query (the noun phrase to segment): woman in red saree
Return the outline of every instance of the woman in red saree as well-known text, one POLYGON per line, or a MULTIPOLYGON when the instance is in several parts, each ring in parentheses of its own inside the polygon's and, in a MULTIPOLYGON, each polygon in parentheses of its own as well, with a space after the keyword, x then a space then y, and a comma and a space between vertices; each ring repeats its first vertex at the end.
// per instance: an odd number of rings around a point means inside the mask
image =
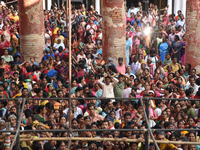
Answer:
POLYGON ((10 45, 10 42, 9 41, 5 39, 5 35, 1 35, 0 48, 0 58, 2 56, 5 48, 8 49, 9 49, 10 45))
POLYGON ((76 35, 77 33, 77 38, 81 38, 81 42, 85 43, 84 33, 84 29, 83 28, 80 24, 81 23, 77 23, 77 28, 76 35))
POLYGON ((167 15, 167 11, 165 9, 164 14, 165 15, 161 16, 162 22, 163 27, 165 28, 167 26, 169 19, 169 15, 167 15))
POLYGON ((8 27, 4 25, 1 31, 1 35, 5 35, 5 39, 10 42, 11 37, 10 32, 7 28, 8 27))

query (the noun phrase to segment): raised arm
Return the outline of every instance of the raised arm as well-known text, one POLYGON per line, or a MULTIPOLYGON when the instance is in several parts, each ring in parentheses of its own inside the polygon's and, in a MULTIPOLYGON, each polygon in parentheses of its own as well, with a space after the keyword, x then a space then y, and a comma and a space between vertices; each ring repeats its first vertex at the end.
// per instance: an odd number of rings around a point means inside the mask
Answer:
POLYGON ((93 59, 90 65, 91 67, 91 68, 94 73, 96 72, 93 65, 93 59))
POLYGON ((120 74, 124 76, 125 78, 130 79, 130 77, 124 74, 120 73, 120 74))
POLYGON ((71 56, 73 60, 74 60, 77 65, 78 63, 74 57, 72 56, 71 56))
POLYGON ((98 82, 103 88, 104 82, 103 84, 104 77, 103 77, 99 79, 98 82))
POLYGON ((119 82, 118 79, 117 79, 113 77, 110 77, 115 81, 111 84, 114 86, 119 82))

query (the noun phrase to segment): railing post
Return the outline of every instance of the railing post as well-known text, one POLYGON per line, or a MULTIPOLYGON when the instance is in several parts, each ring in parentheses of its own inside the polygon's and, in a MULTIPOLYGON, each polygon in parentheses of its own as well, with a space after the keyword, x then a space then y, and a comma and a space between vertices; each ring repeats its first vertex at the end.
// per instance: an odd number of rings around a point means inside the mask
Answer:
MULTIPOLYGON (((145 133, 145 150, 148 150, 149 138, 149 133, 148 135, 149 131, 147 130, 145 133)), ((146 109, 145 109, 147 117, 148 119, 149 117, 149 98, 147 98, 146 100, 145 98, 145 103, 146 109)), ((148 127, 147 122, 145 126, 146 129, 148 129, 148 127)), ((146 122, 149 121, 150 120, 146 120, 146 122)))
MULTIPOLYGON (((17 102, 17 125, 16 128, 18 125, 19 124, 21 123, 20 112, 20 99, 18 99, 17 102)), ((16 143, 16 149, 20 149, 20 132, 17 136, 16 143)), ((23 100, 23 99, 22 98, 22 100, 23 100)))
MULTIPOLYGON (((4 140, 5 146, 5 150, 10 150, 11 140, 11 133, 10 132, 6 132, 4 140)), ((6 130, 10 130, 10 122, 6 122, 6 130)))

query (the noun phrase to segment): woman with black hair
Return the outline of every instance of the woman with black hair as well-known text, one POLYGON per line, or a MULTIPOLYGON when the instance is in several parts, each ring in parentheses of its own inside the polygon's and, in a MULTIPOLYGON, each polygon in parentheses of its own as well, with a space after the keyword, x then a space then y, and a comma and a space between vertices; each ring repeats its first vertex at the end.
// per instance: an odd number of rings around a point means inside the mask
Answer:
POLYGON ((169 98, 171 94, 172 91, 170 87, 166 87, 164 90, 164 95, 165 93, 164 97, 166 98, 169 98))
MULTIPOLYGON (((2 56, 4 51, 4 48, 8 48, 8 50, 10 46, 10 42, 7 40, 5 35, 1 35, 0 46, 0 56, 2 56)), ((3 27, 6 28, 6 26, 3 27)))
POLYGON ((22 94, 21 93, 21 89, 25 86, 21 85, 16 85, 15 88, 15 92, 13 97, 12 98, 20 97, 22 94))
POLYGON ((57 141, 56 148, 58 150, 65 150, 66 149, 66 145, 64 141, 57 141))
POLYGON ((172 51, 172 55, 176 57, 177 58, 177 62, 179 62, 181 60, 181 56, 182 42, 181 44, 180 39, 178 35, 175 35, 174 40, 171 45, 172 51))
POLYGON ((185 66, 185 72, 184 75, 186 79, 189 75, 191 68, 191 64, 187 63, 185 66))
POLYGON ((43 123, 46 121, 47 121, 47 117, 45 113, 46 113, 46 109, 44 105, 40 105, 37 110, 37 113, 36 117, 38 117, 39 121, 43 123))

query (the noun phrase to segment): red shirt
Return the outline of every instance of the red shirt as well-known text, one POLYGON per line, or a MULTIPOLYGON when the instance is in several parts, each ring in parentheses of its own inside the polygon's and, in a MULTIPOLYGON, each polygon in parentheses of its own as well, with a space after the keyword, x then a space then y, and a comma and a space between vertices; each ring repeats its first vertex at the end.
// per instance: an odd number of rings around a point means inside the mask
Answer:
POLYGON ((81 72, 80 70, 77 74, 77 78, 81 77, 82 75, 84 77, 85 74, 84 73, 85 71, 83 69, 81 72))
POLYGON ((32 77, 33 81, 38 82, 39 82, 36 75, 31 73, 32 72, 29 72, 25 74, 26 78, 28 75, 32 75, 32 77))
POLYGON ((3 93, 6 99, 7 97, 8 99, 8 95, 6 91, 3 91, 3 93))
POLYGON ((68 58, 69 54, 67 53, 64 54, 62 59, 65 60, 68 58))

